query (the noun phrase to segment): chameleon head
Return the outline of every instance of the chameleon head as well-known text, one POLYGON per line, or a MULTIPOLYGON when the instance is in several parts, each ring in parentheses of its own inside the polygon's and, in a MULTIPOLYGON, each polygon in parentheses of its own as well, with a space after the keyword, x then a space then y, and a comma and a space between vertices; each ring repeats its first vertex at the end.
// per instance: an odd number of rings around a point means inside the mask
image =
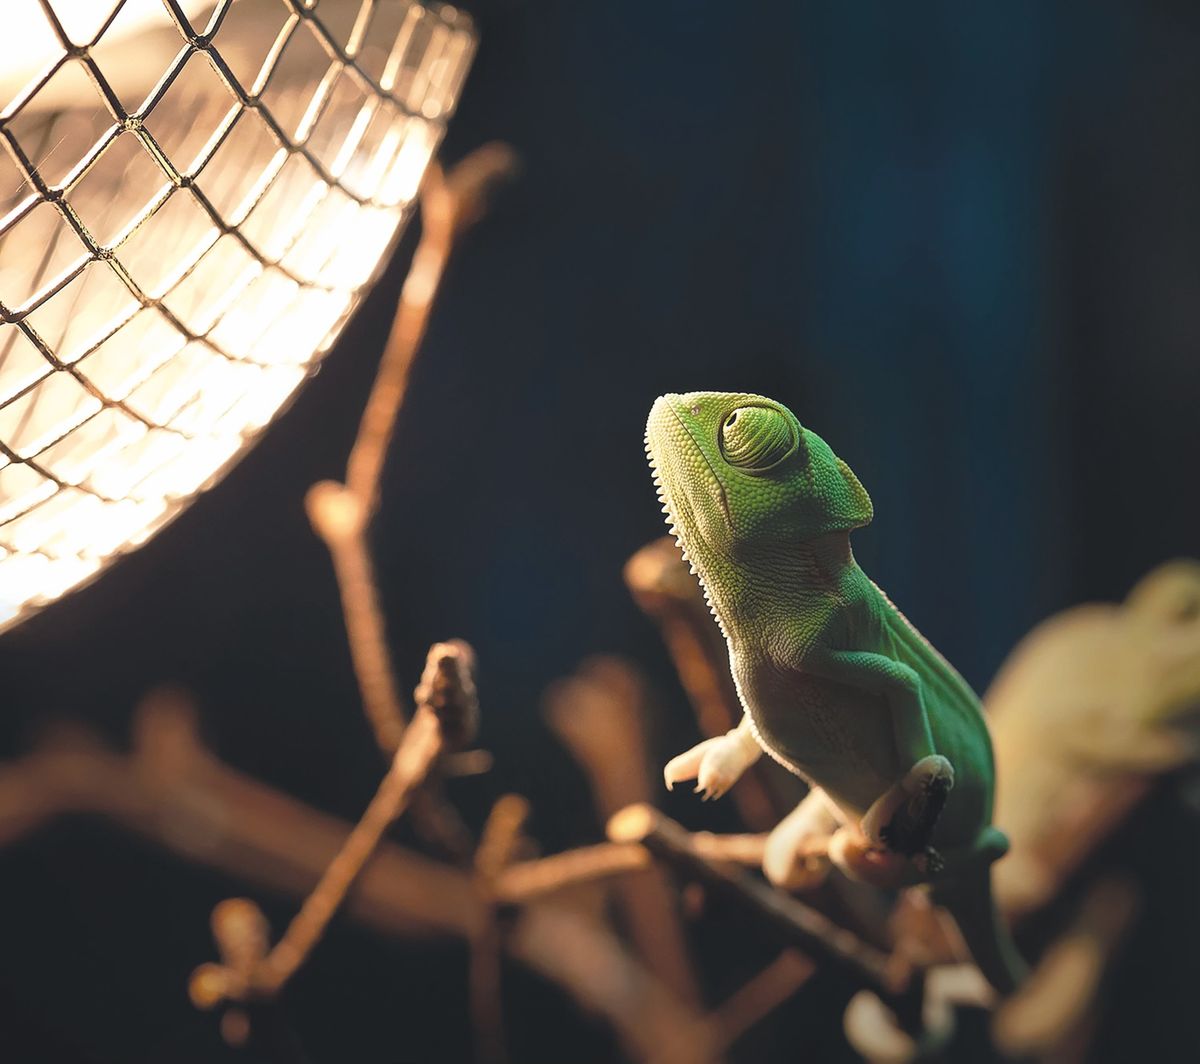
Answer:
POLYGON ((848 466, 813 432, 804 428, 786 406, 762 396, 741 393, 697 392, 660 396, 649 413, 645 445, 665 509, 687 557, 709 590, 726 567, 752 565, 759 551, 778 554, 780 546, 863 526, 872 519, 871 499, 848 466))

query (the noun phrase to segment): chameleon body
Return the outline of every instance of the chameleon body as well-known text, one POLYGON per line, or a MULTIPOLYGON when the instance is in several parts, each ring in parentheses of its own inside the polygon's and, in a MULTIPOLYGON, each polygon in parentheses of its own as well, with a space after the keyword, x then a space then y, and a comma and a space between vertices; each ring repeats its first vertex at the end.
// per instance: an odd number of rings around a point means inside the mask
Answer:
POLYGON ((706 797, 719 797, 757 757, 761 749, 812 784, 810 795, 774 832, 790 850, 817 832, 831 833, 829 855, 847 872, 895 886, 931 882, 935 898, 954 915, 979 967, 1000 992, 1012 990, 1023 967, 990 898, 990 864, 1008 848, 1004 836, 991 825, 994 769, 990 739, 978 699, 952 666, 920 635, 854 561, 848 534, 873 518, 870 497, 846 464, 783 405, 751 394, 700 392, 659 397, 649 415, 645 442, 663 507, 686 558, 699 578, 728 645, 731 669, 746 716, 729 735, 703 743, 666 766, 667 782, 695 777, 706 797))

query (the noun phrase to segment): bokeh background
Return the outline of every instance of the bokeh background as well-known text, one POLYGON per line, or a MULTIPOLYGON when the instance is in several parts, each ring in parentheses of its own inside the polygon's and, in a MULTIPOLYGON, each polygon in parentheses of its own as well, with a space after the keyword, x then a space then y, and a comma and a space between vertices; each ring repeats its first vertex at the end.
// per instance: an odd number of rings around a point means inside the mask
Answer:
MULTIPOLYGON (((600 836, 582 777, 539 720, 540 691, 594 651, 627 654, 649 675, 661 712, 652 741, 664 757, 694 740, 690 714, 651 624, 636 611, 620 579, 624 559, 663 529, 641 449, 644 413, 663 390, 755 390, 785 401, 850 463, 874 497, 877 520, 855 540, 860 562, 980 690, 1024 631, 1051 612, 1082 600, 1119 598, 1154 563, 1200 550, 1196 496, 1200 430, 1200 7, 1175 0, 960 5, 635 3, 562 4, 510 1, 475 5, 484 41, 442 155, 450 162, 489 138, 512 142, 525 171, 466 242, 449 275, 397 433, 374 535, 393 645, 405 687, 413 684, 430 641, 460 634, 477 647, 491 775, 453 783, 453 796, 475 820, 506 789, 533 800, 533 829, 548 851, 600 836)), ((293 407, 230 476, 162 534, 95 583, 0 639, 0 755, 17 755, 50 719, 81 718, 122 744, 139 695, 164 680, 196 693, 206 737, 228 762, 329 811, 355 818, 373 791, 382 767, 359 710, 330 566, 302 511, 304 488, 341 471, 411 248, 411 233, 384 279, 293 407)), ((0 854, 0 1022, 6 1059, 139 1062, 236 1060, 185 997, 186 974, 213 953, 206 922, 213 903, 245 888, 93 822, 64 823, 0 854)), ((468 1053, 459 947, 387 941, 340 921, 288 995, 302 1035, 316 1061, 441 1061, 468 1053)), ((1126 841, 1166 855, 1159 917, 1141 925, 1120 985, 1136 1007, 1110 1019, 1102 1059, 1181 1049, 1172 1020, 1196 983, 1195 938, 1181 933, 1171 883, 1196 884, 1197 843, 1146 821, 1126 841), (1139 990, 1138 967, 1179 971, 1183 990, 1139 990)), ((513 972, 508 989, 515 1061, 613 1059, 609 1035, 529 977, 513 972)), ((753 1059, 837 1059, 835 1046, 812 1046, 793 1015, 759 1033, 753 1059)), ((672 796, 670 810, 694 826, 734 827, 733 813, 672 796)), ((728 944, 718 928, 699 947, 706 969, 720 972, 728 944)), ((277 928, 294 906, 263 898, 277 928)))

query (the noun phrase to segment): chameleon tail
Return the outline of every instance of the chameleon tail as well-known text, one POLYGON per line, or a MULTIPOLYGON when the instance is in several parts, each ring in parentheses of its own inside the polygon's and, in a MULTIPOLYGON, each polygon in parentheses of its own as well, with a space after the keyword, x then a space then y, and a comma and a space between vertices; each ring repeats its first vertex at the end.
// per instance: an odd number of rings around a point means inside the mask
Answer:
POLYGON ((1028 973, 1028 967, 1018 951, 1005 922, 995 904, 991 889, 990 860, 960 870, 950 881, 934 883, 931 893, 933 902, 946 908, 953 917, 978 968, 999 994, 1006 997, 1017 988, 1028 973))

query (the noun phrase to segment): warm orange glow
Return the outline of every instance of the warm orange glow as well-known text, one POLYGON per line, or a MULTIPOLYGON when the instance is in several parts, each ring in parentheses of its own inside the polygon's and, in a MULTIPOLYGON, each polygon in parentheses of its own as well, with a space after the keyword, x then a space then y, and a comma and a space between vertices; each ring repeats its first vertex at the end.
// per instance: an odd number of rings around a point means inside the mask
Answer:
POLYGON ((163 0, 50 0, 60 25, 47 17, 39 0, 5 0, 6 31, 0 57, 0 629, 90 577, 113 557, 143 542, 219 475, 286 402, 336 336, 401 228, 458 93, 474 47, 470 22, 452 8, 384 0, 187 0, 182 23, 163 0), (71 57, 66 44, 87 48, 84 57, 71 57))

